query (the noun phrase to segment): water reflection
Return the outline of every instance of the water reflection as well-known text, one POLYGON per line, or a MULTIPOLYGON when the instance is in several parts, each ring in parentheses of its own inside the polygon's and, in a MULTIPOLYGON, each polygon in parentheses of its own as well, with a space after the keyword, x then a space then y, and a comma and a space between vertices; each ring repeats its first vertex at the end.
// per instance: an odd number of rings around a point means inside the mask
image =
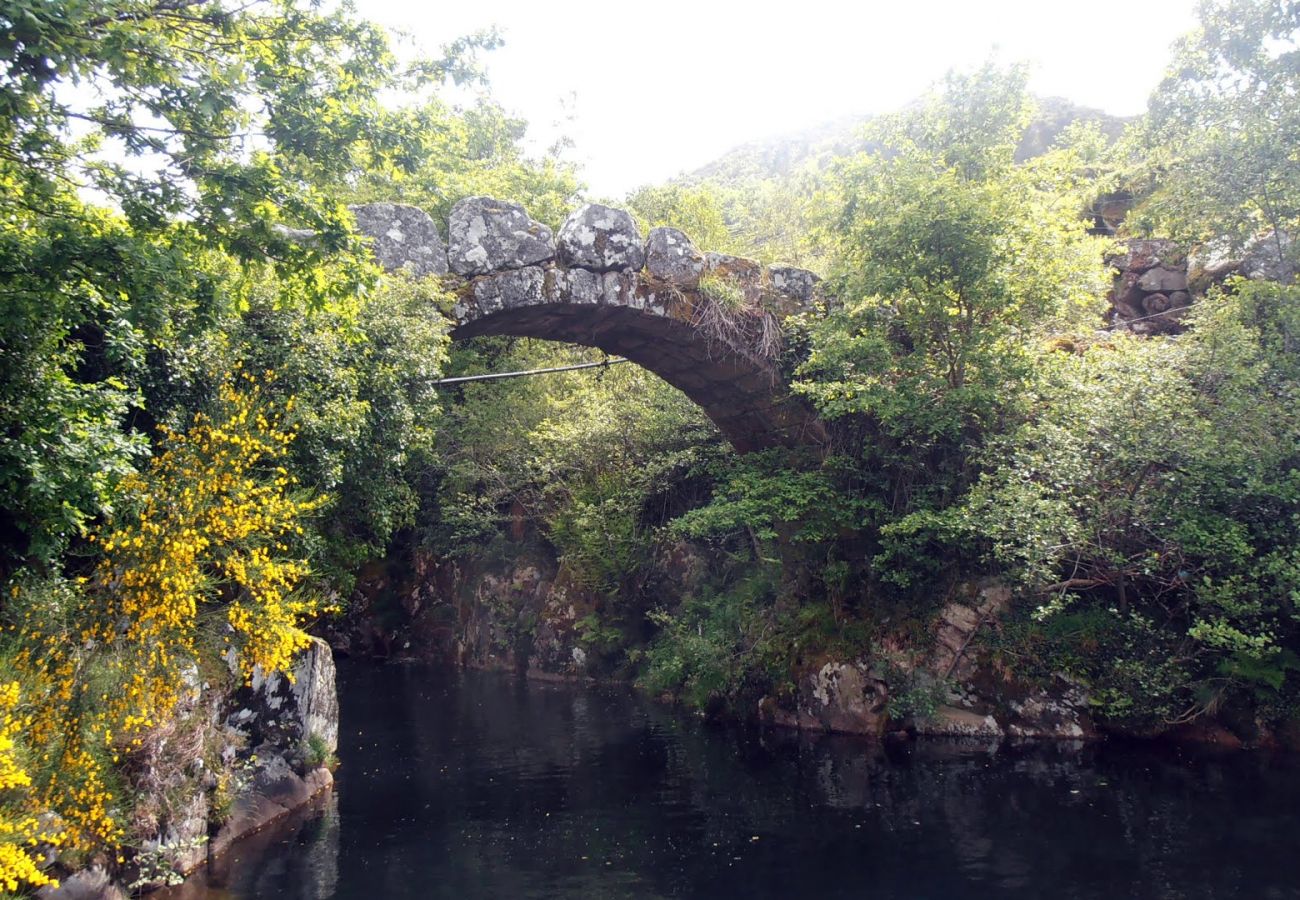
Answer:
POLYGON ((1300 864, 1296 860, 1300 771, 1293 760, 1262 755, 1197 756, 1145 749, 1069 745, 1023 748, 932 742, 884 746, 847 738, 712 728, 623 690, 526 683, 503 676, 410 668, 345 666, 339 675, 344 722, 337 798, 224 864, 187 888, 184 900, 230 898, 619 897, 997 897, 1300 898, 1300 864))

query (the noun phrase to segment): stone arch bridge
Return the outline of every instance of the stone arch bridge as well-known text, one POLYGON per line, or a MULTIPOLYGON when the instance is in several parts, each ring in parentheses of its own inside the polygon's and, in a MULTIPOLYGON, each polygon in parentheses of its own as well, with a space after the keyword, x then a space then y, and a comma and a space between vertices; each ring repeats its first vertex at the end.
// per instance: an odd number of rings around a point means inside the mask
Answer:
POLYGON ((791 314, 816 309, 816 275, 789 266, 767 266, 742 258, 698 251, 686 235, 674 228, 654 228, 644 240, 628 212, 588 203, 571 214, 557 234, 531 218, 520 205, 480 196, 459 201, 450 213, 445 244, 432 218, 416 207, 384 203, 352 206, 360 233, 369 238, 376 261, 387 270, 442 276, 457 293, 453 339, 491 334, 532 337, 590 346, 631 360, 663 378, 698 404, 739 452, 782 446, 822 445, 826 432, 809 406, 791 394, 777 366, 781 321, 791 314))

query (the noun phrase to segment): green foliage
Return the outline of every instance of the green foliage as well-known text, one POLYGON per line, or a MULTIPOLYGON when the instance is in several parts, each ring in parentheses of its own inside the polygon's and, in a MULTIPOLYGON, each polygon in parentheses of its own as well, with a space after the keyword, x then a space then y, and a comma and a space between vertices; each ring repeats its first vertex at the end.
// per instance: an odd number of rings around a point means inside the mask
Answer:
POLYGON ((508 198, 522 204, 537 219, 557 229, 576 202, 579 185, 574 169, 551 155, 532 160, 522 149, 527 123, 510 115, 486 97, 469 107, 457 110, 433 98, 413 108, 383 113, 388 126, 406 138, 405 161, 403 165, 368 166, 358 180, 340 185, 340 195, 354 202, 381 201, 408 203, 425 209, 437 220, 445 222, 455 201, 472 194, 508 198))
POLYGON ((1023 416, 1022 395, 1033 374, 1032 343, 1049 330, 1096 308, 1101 280, 1100 247, 1086 235, 1077 213, 1086 181, 1084 139, 1025 164, 1015 163, 1016 148, 1032 112, 1021 70, 987 67, 971 75, 950 75, 939 92, 918 109, 872 123, 871 144, 891 151, 856 156, 835 169, 823 228, 835 260, 830 284, 844 304, 810 329, 810 349, 795 385, 834 424, 853 470, 850 490, 862 492, 860 528, 875 545, 872 563, 877 579, 916 590, 941 577, 953 559, 952 536, 940 513, 959 499, 976 474, 975 454, 987 438, 1023 416))
POLYGON ((691 187, 671 184, 657 187, 643 187, 627 197, 627 207, 636 219, 643 232, 662 226, 674 227, 684 232, 699 249, 725 253, 738 252, 738 247, 729 230, 718 193, 707 185, 691 187))
POLYGON ((720 704, 737 704, 740 695, 754 680, 763 685, 786 670, 781 665, 769 665, 773 646, 769 624, 775 592, 773 567, 763 565, 734 585, 686 599, 674 613, 659 609, 650 614, 660 633, 645 654, 645 669, 639 683, 656 694, 672 693, 699 710, 717 709, 720 704))
POLYGON ((699 293, 711 304, 722 309, 725 313, 735 315, 743 311, 746 301, 743 287, 728 276, 712 273, 707 273, 699 279, 699 293))
POLYGON ((708 505, 687 512, 672 522, 672 530, 679 535, 699 539, 747 532, 764 541, 778 539, 814 543, 833 542, 841 530, 854 525, 858 503, 837 489, 833 459, 825 467, 809 468, 806 461, 790 455, 786 450, 754 452, 738 459, 721 460, 712 467, 719 483, 708 505))
MULTIPOLYGON (((287 309, 276 304, 275 283, 261 278, 244 286, 245 308, 220 320, 199 345, 173 357, 167 367, 168 383, 179 381, 195 385, 200 398, 231 367, 273 372, 276 380, 267 389, 279 398, 295 397, 298 433, 291 464, 303 484, 331 499, 318 518, 319 568, 338 588, 346 588, 353 573, 364 561, 381 556, 396 530, 412 526, 419 506, 418 474, 432 463, 441 402, 436 384, 447 357, 447 321, 439 309, 447 301, 437 283, 390 276, 348 311, 287 309)), ((165 410, 164 396, 149 405, 151 409, 165 410)))
POLYGON ((1181 238, 1190 243, 1211 242, 1237 249, 1270 232, 1278 250, 1297 262, 1295 245, 1286 245, 1283 235, 1295 236, 1300 225, 1300 107, 1295 100, 1300 87, 1300 10, 1294 3, 1269 0, 1208 0, 1199 4, 1199 27, 1178 42, 1168 73, 1151 98, 1149 114, 1129 138, 1139 180, 1144 178, 1151 196, 1134 221, 1135 227, 1181 238))
POLYGON ((991 446, 988 454, 997 460, 959 515, 961 526, 990 539, 995 559, 1042 589, 1045 616, 1078 603, 1111 605, 1133 631, 1170 629, 1173 637, 1150 655, 1178 669, 1162 681, 1165 694, 1148 685, 1142 701, 1183 716, 1209 709, 1231 690, 1280 690, 1293 666, 1300 587, 1300 434, 1300 383, 1289 337, 1300 322, 1300 292, 1277 284, 1242 283, 1201 303, 1193 317, 1193 330, 1181 339, 1157 341, 1117 338, 1077 356, 1054 355, 1037 392, 1033 418, 991 446))

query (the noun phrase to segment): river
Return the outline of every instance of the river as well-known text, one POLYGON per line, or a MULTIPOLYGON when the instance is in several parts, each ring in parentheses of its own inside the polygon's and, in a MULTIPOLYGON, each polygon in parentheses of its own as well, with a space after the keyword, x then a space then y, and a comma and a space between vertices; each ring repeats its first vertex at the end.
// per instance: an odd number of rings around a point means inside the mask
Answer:
POLYGON ((328 898, 787 898, 1300 898, 1300 762, 1290 757, 1244 752, 1218 754, 1149 746, 1082 745, 986 746, 936 741, 889 743, 710 725, 625 689, 528 682, 497 674, 344 662, 338 673, 342 720, 337 789, 311 809, 241 845, 171 896, 194 900, 324 900, 328 898))

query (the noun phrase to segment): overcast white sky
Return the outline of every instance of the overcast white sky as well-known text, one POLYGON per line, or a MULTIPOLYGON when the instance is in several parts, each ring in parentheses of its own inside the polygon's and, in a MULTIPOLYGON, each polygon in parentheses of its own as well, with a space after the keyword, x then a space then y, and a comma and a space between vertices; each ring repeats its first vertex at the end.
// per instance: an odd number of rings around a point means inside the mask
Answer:
POLYGON ((486 57, 494 96, 509 109, 529 120, 535 146, 546 147, 561 131, 576 140, 572 154, 594 194, 616 198, 642 184, 658 182, 712 160, 734 146, 854 114, 883 112, 901 107, 950 68, 978 66, 996 46, 999 59, 1032 64, 1032 90, 1119 114, 1139 113, 1167 63, 1170 42, 1194 25, 1194 0, 967 0, 839 0, 754 0, 745 4, 679 0, 551 0, 462 0, 438 3, 416 0, 356 0, 361 15, 407 33, 430 51, 462 34, 495 25, 503 31, 507 45, 486 57))

